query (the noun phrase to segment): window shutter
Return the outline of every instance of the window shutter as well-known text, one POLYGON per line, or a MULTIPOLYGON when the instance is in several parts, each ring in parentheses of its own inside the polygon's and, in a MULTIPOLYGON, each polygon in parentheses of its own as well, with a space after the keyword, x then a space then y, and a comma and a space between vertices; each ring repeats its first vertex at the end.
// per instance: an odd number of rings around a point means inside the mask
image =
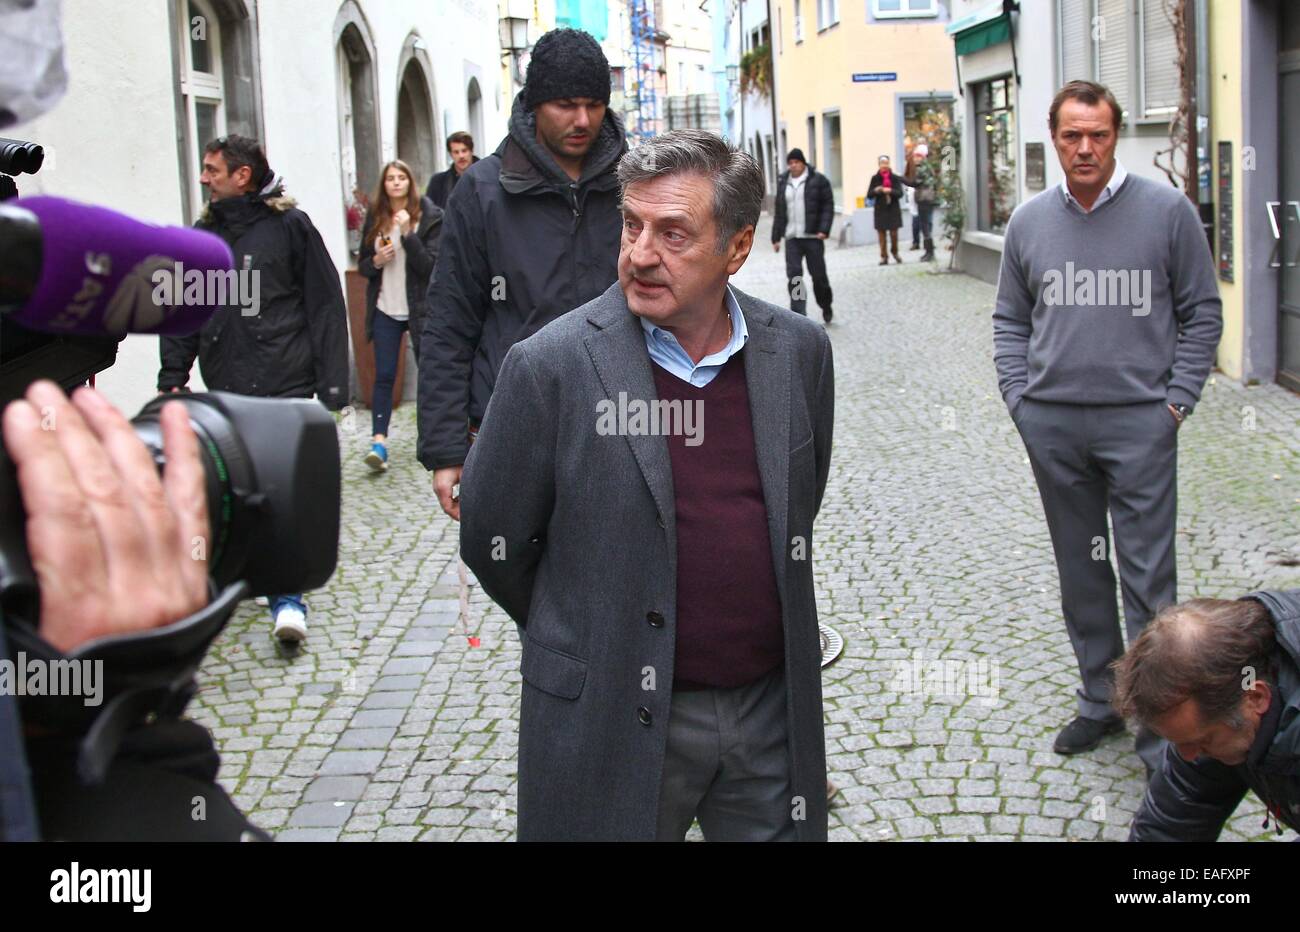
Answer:
POLYGON ((1059 5, 1061 45, 1061 85, 1073 80, 1092 80, 1090 45, 1090 15, 1091 0, 1060 0, 1059 5))
POLYGON ((1146 115, 1176 109, 1181 101, 1181 77, 1177 60, 1178 54, 1173 24, 1166 12, 1163 0, 1144 0, 1142 5, 1143 27, 1142 70, 1144 111, 1146 115))
POLYGON ((1107 87, 1114 95, 1124 111, 1131 111, 1131 103, 1129 99, 1129 39, 1131 22, 1128 18, 1128 0, 1098 0, 1097 9, 1101 21, 1097 24, 1098 46, 1098 72, 1097 81, 1107 87))

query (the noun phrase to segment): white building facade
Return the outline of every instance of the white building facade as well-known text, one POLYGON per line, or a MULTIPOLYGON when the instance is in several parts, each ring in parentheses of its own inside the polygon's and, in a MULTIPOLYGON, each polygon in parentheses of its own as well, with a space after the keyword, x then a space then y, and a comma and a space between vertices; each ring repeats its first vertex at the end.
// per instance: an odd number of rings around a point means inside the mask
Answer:
MULTIPOLYGON (((165 224, 192 224, 203 207, 198 177, 203 145, 215 137, 236 132, 261 138, 272 166, 319 230, 342 276, 355 265, 356 232, 349 230, 349 208, 359 192, 373 192, 381 164, 394 157, 410 162, 422 189, 433 172, 447 167, 446 136, 462 128, 473 133, 479 154, 491 153, 505 133, 513 86, 500 49, 498 0, 65 0, 62 31, 70 86, 62 102, 46 117, 13 129, 10 134, 42 144, 49 152, 44 170, 19 180, 22 195, 49 194, 103 205, 142 219, 165 224)), ((132 411, 152 395, 158 364, 156 338, 130 337, 122 345, 117 364, 98 380, 113 401, 132 411)))

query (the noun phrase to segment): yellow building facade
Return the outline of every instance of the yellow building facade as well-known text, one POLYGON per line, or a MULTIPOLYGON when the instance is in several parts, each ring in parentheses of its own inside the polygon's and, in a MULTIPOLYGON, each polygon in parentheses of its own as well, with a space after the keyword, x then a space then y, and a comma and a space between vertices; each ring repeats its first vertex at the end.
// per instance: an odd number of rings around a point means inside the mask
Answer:
POLYGON ((943 31, 948 22, 947 4, 882 0, 772 0, 780 170, 784 171, 784 157, 790 148, 802 148, 810 163, 830 178, 835 192, 837 212, 851 212, 865 194, 880 155, 889 155, 899 169, 908 150, 935 123, 950 119, 955 91, 952 44, 943 31))

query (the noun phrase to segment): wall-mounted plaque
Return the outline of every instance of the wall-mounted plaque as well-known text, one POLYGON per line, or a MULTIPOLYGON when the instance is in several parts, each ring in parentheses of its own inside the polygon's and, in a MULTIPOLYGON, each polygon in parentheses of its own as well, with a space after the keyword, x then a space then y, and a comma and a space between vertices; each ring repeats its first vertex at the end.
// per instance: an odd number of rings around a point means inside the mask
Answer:
POLYGON ((1040 142, 1031 142, 1025 144, 1026 182, 1026 187, 1031 190, 1040 191, 1045 188, 1045 144, 1040 142))
POLYGON ((1232 142, 1221 140, 1218 144, 1218 247, 1217 251, 1218 273, 1221 280, 1228 282, 1234 282, 1233 237, 1233 175, 1232 142))

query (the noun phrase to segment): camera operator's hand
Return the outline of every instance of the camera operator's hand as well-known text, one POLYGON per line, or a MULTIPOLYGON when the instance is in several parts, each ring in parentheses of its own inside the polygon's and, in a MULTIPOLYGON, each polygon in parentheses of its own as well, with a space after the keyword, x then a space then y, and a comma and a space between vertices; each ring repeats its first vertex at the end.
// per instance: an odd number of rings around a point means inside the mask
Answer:
POLYGON ((161 479, 150 455, 125 418, 93 389, 78 389, 70 402, 55 383, 40 380, 29 387, 25 399, 11 403, 3 413, 3 439, 17 468, 20 491, 27 514, 27 541, 41 593, 40 636, 63 652, 98 637, 164 626, 193 614, 208 602, 207 556, 209 528, 203 470, 197 442, 182 404, 166 403, 160 417, 167 468, 161 479))

